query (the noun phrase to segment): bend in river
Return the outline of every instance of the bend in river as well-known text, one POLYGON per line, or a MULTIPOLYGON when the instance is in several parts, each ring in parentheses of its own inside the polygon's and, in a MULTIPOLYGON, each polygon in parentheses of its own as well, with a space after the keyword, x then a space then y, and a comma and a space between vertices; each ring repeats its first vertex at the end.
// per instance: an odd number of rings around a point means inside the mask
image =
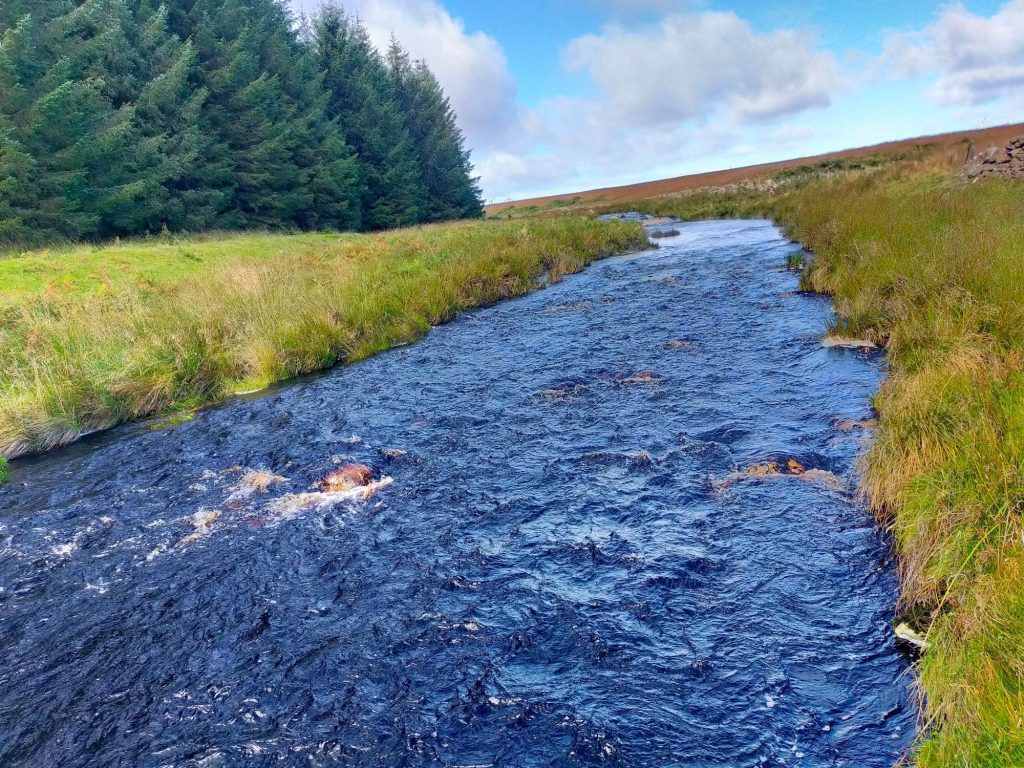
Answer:
POLYGON ((3 766, 548 766, 555 765, 892 767, 913 739, 915 714, 907 661, 892 647, 890 619, 898 588, 885 541, 851 493, 852 467, 865 435, 835 425, 864 418, 883 372, 878 357, 821 347, 820 337, 831 310, 825 299, 795 294, 796 278, 782 269, 793 248, 767 221, 686 223, 656 251, 606 260, 541 292, 467 314, 412 346, 202 413, 194 421, 158 432, 136 424, 55 454, 17 463, 14 483, 0 491, 0 760, 3 766), (315 496, 314 481, 345 462, 363 462, 393 481, 368 500, 315 496))

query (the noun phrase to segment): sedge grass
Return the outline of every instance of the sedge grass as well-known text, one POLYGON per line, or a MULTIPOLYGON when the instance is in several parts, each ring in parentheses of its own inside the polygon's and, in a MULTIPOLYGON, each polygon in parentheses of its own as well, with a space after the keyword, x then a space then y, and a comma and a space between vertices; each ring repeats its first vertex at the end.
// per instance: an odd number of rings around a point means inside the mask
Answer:
POLYGON ((237 235, 171 244, 139 242, 110 248, 110 266, 126 259, 137 267, 110 280, 93 278, 106 258, 103 249, 74 249, 57 253, 33 253, 0 261, 0 285, 13 284, 0 308, 0 453, 9 458, 66 444, 85 433, 153 414, 190 408, 338 363, 359 360, 391 346, 416 340, 431 326, 451 319, 461 311, 530 291, 542 275, 550 282, 580 269, 595 258, 646 246, 647 240, 640 226, 565 218, 541 222, 448 224, 369 236, 294 235, 237 235), (200 257, 177 259, 171 247, 200 257), (156 266, 145 264, 148 251, 156 252, 156 266))

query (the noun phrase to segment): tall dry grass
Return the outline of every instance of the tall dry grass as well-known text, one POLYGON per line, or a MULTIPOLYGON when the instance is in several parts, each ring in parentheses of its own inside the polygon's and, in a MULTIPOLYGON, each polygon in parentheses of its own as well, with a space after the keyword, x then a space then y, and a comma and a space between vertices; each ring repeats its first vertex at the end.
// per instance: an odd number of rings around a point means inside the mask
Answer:
POLYGON ((542 273, 554 281, 602 256, 647 246, 641 227, 568 218, 542 222, 451 224, 343 241, 331 248, 285 250, 272 258, 223 259, 199 274, 156 288, 146 284, 123 284, 98 297, 94 294, 56 295, 52 292, 23 297, 0 308, 0 456, 11 457, 64 445, 84 433, 148 415, 213 402, 234 391, 254 388, 338 363, 361 359, 394 345, 418 339, 431 325, 446 322, 465 309, 528 292, 542 273))

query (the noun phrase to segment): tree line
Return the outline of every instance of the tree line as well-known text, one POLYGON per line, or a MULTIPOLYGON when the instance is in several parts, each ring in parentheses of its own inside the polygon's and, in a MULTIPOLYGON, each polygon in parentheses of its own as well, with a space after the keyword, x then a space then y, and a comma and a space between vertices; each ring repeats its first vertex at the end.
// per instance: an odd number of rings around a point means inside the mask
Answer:
POLYGON ((281 0, 3 0, 0 4, 0 241, 100 238, 159 232, 260 227, 347 230, 370 230, 482 215, 481 196, 455 115, 439 83, 424 61, 413 61, 395 40, 383 54, 374 48, 362 23, 330 5, 311 20, 298 25, 281 0))

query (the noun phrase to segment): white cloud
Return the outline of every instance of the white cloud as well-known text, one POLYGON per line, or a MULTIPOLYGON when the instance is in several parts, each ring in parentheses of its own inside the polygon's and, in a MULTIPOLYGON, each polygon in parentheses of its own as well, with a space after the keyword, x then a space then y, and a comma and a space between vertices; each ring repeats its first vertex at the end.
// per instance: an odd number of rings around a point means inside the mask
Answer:
POLYGON ((972 14, 961 3, 945 6, 934 23, 920 30, 891 33, 886 40, 883 60, 898 76, 911 76, 938 74, 938 78, 931 90, 932 99, 941 104, 977 105, 1019 93, 1024 84, 1024 0, 1009 0, 992 16, 986 17, 972 14))
POLYGON ((668 14, 658 25, 634 32, 614 25, 598 35, 588 35, 572 40, 565 52, 565 62, 570 69, 587 71, 606 94, 612 106, 631 118, 658 123, 704 119, 721 110, 737 121, 763 120, 791 114, 813 107, 826 106, 840 83, 836 61, 831 54, 815 50, 805 34, 789 30, 757 35, 747 22, 730 12, 668 14))
MULTIPOLYGON (((491 36, 481 32, 468 32, 461 21, 453 17, 435 0, 345 0, 340 5, 363 21, 375 46, 385 51, 393 34, 414 59, 425 59, 447 93, 471 148, 478 151, 505 146, 526 133, 528 117, 517 101, 517 87, 500 44, 491 36)), ((311 13, 321 4, 316 0, 292 0, 293 8, 311 13)))
POLYGON ((495 166, 481 165, 486 182, 492 172, 501 174, 512 187, 527 193, 553 185, 548 180, 553 169, 558 169, 561 188, 614 184, 663 174, 666 170, 713 155, 737 162, 753 150, 797 149, 810 130, 793 124, 766 130, 765 123, 783 123, 784 119, 830 103, 833 93, 844 86, 833 55, 816 50, 808 35, 787 30, 760 35, 734 13, 684 12, 664 15, 659 23, 635 28, 611 25, 598 34, 585 35, 570 42, 563 52, 563 61, 568 70, 587 73, 596 85, 596 94, 583 98, 554 98, 540 105, 537 111, 543 129, 535 134, 540 145, 514 163, 508 156, 495 166))

